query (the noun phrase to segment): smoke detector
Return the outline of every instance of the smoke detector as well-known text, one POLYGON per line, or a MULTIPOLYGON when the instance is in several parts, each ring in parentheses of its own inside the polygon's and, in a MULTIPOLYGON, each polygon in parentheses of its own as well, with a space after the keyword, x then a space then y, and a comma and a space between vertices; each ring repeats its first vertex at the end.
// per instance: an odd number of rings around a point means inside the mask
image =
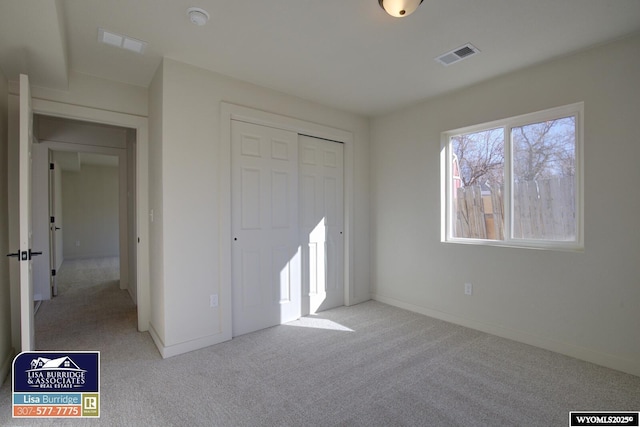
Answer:
POLYGON ((195 7, 192 7, 187 9, 186 13, 192 23, 199 26, 203 26, 209 21, 210 17, 207 11, 203 9, 195 7))

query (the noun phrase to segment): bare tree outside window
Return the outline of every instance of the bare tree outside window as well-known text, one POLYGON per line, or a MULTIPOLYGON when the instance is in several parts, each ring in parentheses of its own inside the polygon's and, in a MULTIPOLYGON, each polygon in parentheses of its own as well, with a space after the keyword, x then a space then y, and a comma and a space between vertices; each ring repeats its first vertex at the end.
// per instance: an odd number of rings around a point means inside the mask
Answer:
POLYGON ((505 240, 504 190, 505 169, 511 171, 510 187, 511 201, 511 222, 510 239, 557 241, 575 241, 576 234, 576 115, 517 126, 505 126, 449 136, 449 141, 452 159, 450 182, 452 202, 451 235, 457 238, 473 238, 487 240, 505 240), (510 138, 511 146, 510 158, 505 158, 505 129, 510 138))
POLYGON ((575 175, 575 117, 567 117, 513 128, 512 129, 514 176, 514 181, 533 181, 539 179, 548 179, 554 177, 566 177, 575 175))
POLYGON ((456 219, 453 233, 455 237, 475 238, 497 240, 502 240, 504 235, 503 224, 504 223, 502 194, 504 182, 504 166, 505 162, 504 145, 504 128, 496 128, 482 131, 453 136, 450 141, 454 156, 457 160, 459 171, 460 183, 453 183, 460 187, 454 189, 454 206, 456 214, 456 219))
POLYGON ((492 185, 502 186, 504 179, 504 130, 501 128, 488 130, 455 136, 451 138, 453 153, 457 156, 459 164, 462 184, 465 187, 490 183, 492 185))
POLYGON ((575 117, 571 116, 512 128, 513 170, 513 237, 526 239, 571 240, 575 239, 575 166, 576 162, 575 117))

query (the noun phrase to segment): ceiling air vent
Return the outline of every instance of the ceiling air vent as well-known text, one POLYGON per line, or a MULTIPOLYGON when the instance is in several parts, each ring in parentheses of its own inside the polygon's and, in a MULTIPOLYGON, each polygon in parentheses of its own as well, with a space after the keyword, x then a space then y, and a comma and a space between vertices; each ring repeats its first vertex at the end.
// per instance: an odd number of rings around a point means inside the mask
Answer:
POLYGON ((148 42, 146 42, 139 40, 120 34, 108 31, 98 27, 98 41, 108 45, 128 50, 136 53, 143 54, 148 42))
POLYGON ((448 66, 462 60, 474 55, 480 51, 475 47, 469 43, 446 53, 441 55, 435 59, 444 66, 448 66))

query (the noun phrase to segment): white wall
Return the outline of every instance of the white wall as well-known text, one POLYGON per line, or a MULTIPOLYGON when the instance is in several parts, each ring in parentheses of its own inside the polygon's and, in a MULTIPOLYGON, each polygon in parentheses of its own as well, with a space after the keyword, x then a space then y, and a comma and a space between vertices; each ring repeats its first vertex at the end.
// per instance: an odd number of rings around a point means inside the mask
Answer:
POLYGON ((117 167, 112 167, 83 164, 80 171, 62 171, 62 200, 63 222, 62 229, 64 233, 63 252, 65 259, 96 257, 110 257, 119 256, 119 172, 117 167))
POLYGON ((13 354, 11 339, 11 315, 9 270, 8 266, 9 260, 4 254, 9 253, 8 222, 7 164, 8 130, 8 88, 6 79, 0 70, 0 326, 0 385, 8 374, 13 354))
MULTIPOLYGON (((154 307, 152 326, 164 355, 174 354, 187 348, 194 343, 192 348, 217 341, 227 332, 222 328, 219 309, 211 309, 208 304, 208 295, 221 292, 218 277, 220 235, 219 219, 230 206, 219 206, 217 192, 220 178, 217 166, 222 144, 229 143, 221 140, 220 103, 224 101, 349 131, 354 134, 354 189, 355 243, 354 302, 369 300, 368 181, 368 121, 364 118, 316 104, 253 85, 241 82, 171 60, 165 60, 150 90, 151 151, 159 150, 150 155, 151 183, 151 207, 156 222, 150 226, 159 234, 162 226, 163 245, 162 254, 156 253, 151 262, 153 271, 165 260, 162 268, 164 307, 154 307), (157 196, 156 182, 161 182, 161 198, 157 196), (161 100, 161 107, 154 111, 161 100)), ((151 301, 162 303, 160 297, 151 301)))
MULTIPOLYGON (((640 376, 640 227, 638 223, 640 208, 640 166, 640 134, 637 129, 640 109, 640 35, 538 66, 526 69, 372 120, 372 274, 373 298, 450 321, 543 347, 640 376), (584 100, 585 116, 585 251, 580 253, 448 244, 440 242, 440 140, 442 131, 572 103, 584 100), (464 282, 474 283, 474 296, 464 296, 464 282)), ((474 66, 472 60, 455 66, 474 66)))
POLYGON ((126 149, 127 147, 127 129, 120 127, 110 126, 92 123, 39 115, 36 118, 36 124, 34 127, 34 132, 40 141, 49 141, 85 145, 126 149))
MULTIPOLYGON (((104 110, 143 116, 147 116, 148 111, 147 104, 147 88, 111 81, 70 70, 69 77, 69 89, 64 91, 36 86, 32 86, 32 97, 37 99, 48 100, 67 104, 95 108, 104 110)), ((9 92, 15 94, 19 93, 18 81, 10 81, 9 86, 9 92)))
POLYGON ((165 300, 163 220, 163 177, 162 173, 163 161, 163 104, 164 100, 163 89, 164 80, 162 64, 157 70, 149 89, 149 149, 148 153, 149 159, 149 208, 150 212, 149 237, 150 303, 151 307, 150 320, 150 332, 164 342, 165 332, 165 300))

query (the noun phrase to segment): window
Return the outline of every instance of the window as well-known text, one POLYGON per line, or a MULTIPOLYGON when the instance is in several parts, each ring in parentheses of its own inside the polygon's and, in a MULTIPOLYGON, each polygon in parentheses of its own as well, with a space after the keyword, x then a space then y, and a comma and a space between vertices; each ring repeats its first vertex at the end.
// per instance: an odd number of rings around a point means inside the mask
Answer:
POLYGON ((582 126, 583 104, 580 103, 443 133, 442 167, 443 177, 443 240, 449 242, 542 248, 579 249, 583 248, 582 231, 582 126))

